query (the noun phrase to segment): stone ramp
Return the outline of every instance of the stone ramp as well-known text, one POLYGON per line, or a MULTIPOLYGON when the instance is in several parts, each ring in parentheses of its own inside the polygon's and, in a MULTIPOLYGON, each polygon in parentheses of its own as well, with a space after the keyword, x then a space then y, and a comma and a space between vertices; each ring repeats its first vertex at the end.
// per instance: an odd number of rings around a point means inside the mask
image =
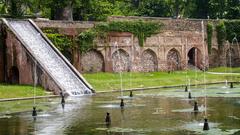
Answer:
POLYGON ((3 19, 3 21, 7 26, 15 35, 26 49, 32 56, 35 60, 47 73, 54 81, 59 87, 62 91, 67 93, 71 96, 77 96, 85 94, 91 94, 93 90, 91 86, 80 74, 68 61, 54 46, 46 37, 42 32, 35 24, 32 20, 19 20, 7 19, 3 19))

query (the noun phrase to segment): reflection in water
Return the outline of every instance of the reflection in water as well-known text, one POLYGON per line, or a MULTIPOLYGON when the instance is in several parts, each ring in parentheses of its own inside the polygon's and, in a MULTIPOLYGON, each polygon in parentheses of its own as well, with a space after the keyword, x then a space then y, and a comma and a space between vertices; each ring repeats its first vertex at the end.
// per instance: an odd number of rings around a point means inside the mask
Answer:
MULTIPOLYGON (((191 92, 197 97, 198 105, 198 113, 196 114, 193 107, 194 101, 181 100, 186 97, 186 93, 184 91, 180 92, 173 92, 177 89, 162 90, 144 91, 140 94, 136 92, 133 99, 129 100, 124 100, 125 104, 124 109, 121 109, 117 95, 109 95, 107 94, 90 97, 82 97, 74 99, 66 98, 65 108, 63 113, 61 104, 59 104, 59 99, 55 99, 55 103, 49 111, 44 111, 38 112, 37 120, 34 122, 30 116, 32 112, 22 113, 15 115, 0 116, 0 134, 13 134, 24 135, 28 134, 47 135, 74 135, 78 134, 111 135, 117 135, 121 134, 128 135, 150 134, 154 135, 165 134, 177 135, 182 134, 217 134, 232 134, 239 131, 240 127, 239 123, 240 109, 240 94, 215 94, 220 92, 215 85, 216 89, 210 88, 206 93, 212 98, 208 98, 208 107, 209 131, 203 131, 203 113, 206 108, 202 105, 204 96, 201 96, 201 88, 197 89, 191 89, 191 92), (109 113, 111 124, 106 124, 107 120, 107 111, 109 113)), ((231 92, 240 92, 240 89, 233 88, 231 92)), ((129 95, 129 91, 125 94, 129 95)))

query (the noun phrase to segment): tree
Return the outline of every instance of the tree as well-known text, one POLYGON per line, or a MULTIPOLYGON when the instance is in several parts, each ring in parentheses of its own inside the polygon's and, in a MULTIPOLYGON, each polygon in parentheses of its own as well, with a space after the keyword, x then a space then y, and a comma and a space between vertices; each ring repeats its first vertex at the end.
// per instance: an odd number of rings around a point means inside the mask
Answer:
POLYGON ((224 18, 224 17, 226 14, 226 8, 227 4, 226 0, 209 0, 208 4, 209 6, 209 16, 212 18, 220 18, 220 19, 224 18))
POLYGON ((138 10, 139 15, 141 16, 145 16, 162 17, 168 17, 172 15, 171 12, 171 8, 169 4, 164 0, 142 0, 140 3, 138 10))
POLYGON ((207 19, 207 18, 209 15, 208 11, 209 13, 208 1, 210 0, 195 0, 195 2, 193 2, 193 10, 190 14, 190 17, 203 19, 207 19))
POLYGON ((238 0, 228 0, 226 11, 227 13, 226 14, 226 18, 231 19, 239 19, 240 17, 240 1, 238 0))
POLYGON ((45 7, 50 8, 50 18, 54 20, 73 20, 73 5, 79 1, 77 0, 60 0, 62 1, 58 0, 43 0, 43 3, 45 7))

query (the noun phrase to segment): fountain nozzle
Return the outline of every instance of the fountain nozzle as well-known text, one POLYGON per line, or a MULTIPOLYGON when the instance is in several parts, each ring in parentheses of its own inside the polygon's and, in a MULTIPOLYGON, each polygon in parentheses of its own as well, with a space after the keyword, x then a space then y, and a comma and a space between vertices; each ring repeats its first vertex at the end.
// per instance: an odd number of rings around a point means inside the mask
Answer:
POLYGON ((38 116, 37 115, 36 107, 33 107, 32 116, 34 117, 38 116))
POLYGON ((121 99, 120 106, 122 109, 124 106, 124 101, 125 100, 121 99))
POLYGON ((203 130, 209 130, 209 128, 208 119, 206 118, 205 117, 204 122, 203 130))
POLYGON ((192 92, 189 92, 188 97, 190 100, 192 98, 191 93, 192 92))
POLYGON ((188 92, 188 86, 185 86, 185 92, 188 92))
POLYGON ((199 111, 198 106, 198 104, 196 100, 194 103, 194 110, 195 112, 199 111))
POLYGON ((133 93, 134 92, 130 91, 130 95, 128 96, 133 97, 133 93))
POLYGON ((233 88, 233 82, 230 83, 230 88, 233 88))
POLYGON ((105 118, 105 120, 106 124, 110 124, 111 123, 111 119, 110 114, 108 111, 107 114, 105 118))

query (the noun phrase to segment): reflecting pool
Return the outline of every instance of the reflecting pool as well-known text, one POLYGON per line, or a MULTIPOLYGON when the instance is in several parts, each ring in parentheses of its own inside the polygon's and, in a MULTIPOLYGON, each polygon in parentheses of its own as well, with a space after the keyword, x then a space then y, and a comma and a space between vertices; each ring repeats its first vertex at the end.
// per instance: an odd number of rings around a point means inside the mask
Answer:
MULTIPOLYGON (((120 106, 120 93, 107 93, 90 96, 85 96, 77 98, 67 98, 64 110, 60 104, 61 98, 37 102, 37 104, 45 104, 51 107, 50 109, 39 111, 36 120, 32 119, 31 112, 27 112, 12 114, 7 114, 1 111, 0 120, 0 135, 14 135, 12 134, 22 135, 30 134, 35 135, 116 135, 171 135, 193 135, 202 134, 217 135, 240 134, 240 86, 236 86, 233 89, 222 87, 224 85, 211 85, 207 87, 206 93, 203 87, 191 87, 192 99, 188 99, 188 92, 184 92, 184 87, 181 88, 161 89, 133 92, 133 98, 128 98, 129 92, 125 92, 123 97, 125 105, 123 109, 120 106), (202 131, 205 113, 207 113, 210 129, 209 131, 202 131), (107 112, 109 112, 111 117, 111 125, 105 125, 105 117, 107 112), (193 107, 196 100, 199 107, 199 112, 194 112, 193 107), (205 106, 205 102, 207 103, 207 107, 205 106)), ((24 106, 24 104, 19 104, 20 106, 24 106)))

